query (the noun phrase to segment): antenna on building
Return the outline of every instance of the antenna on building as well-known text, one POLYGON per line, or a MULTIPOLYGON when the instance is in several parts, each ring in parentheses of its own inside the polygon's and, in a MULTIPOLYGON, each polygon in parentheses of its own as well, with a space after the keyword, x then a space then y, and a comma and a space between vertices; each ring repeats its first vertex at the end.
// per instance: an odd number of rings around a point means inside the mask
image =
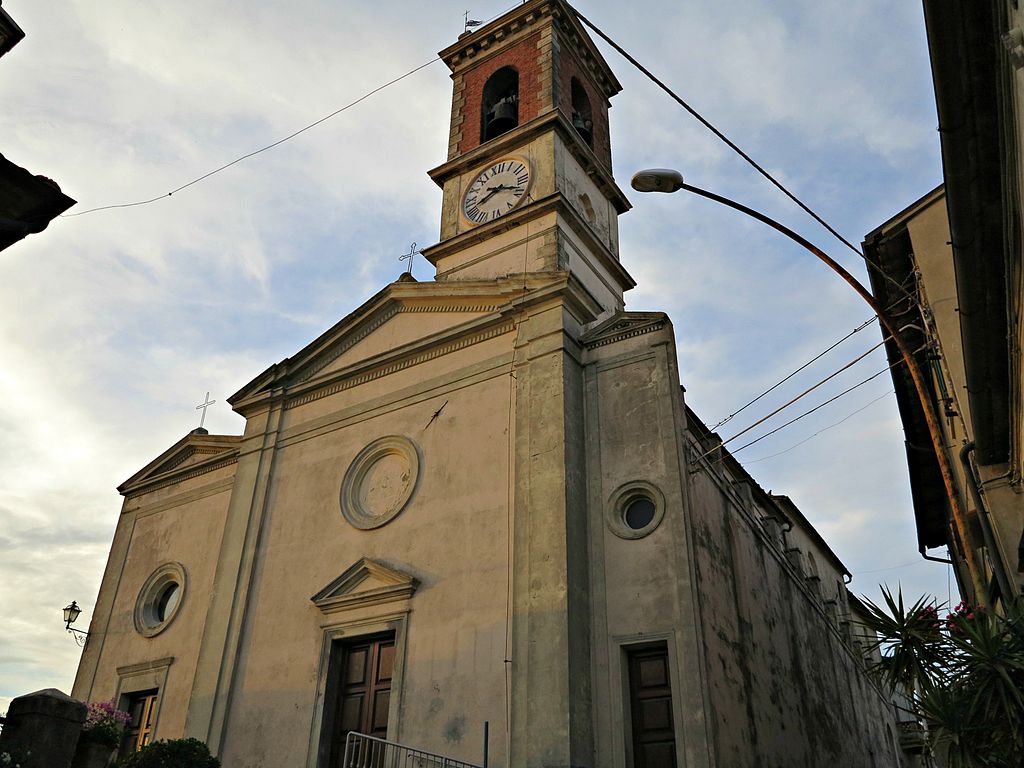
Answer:
POLYGON ((196 406, 196 410, 200 410, 202 411, 200 423, 199 427, 195 430, 193 430, 193 434, 208 434, 208 431, 204 427, 206 412, 208 407, 217 401, 209 399, 210 392, 208 391, 204 398, 204 402, 196 406))
POLYGON ((413 241, 410 246, 410 250, 409 252, 398 257, 400 262, 406 260, 409 262, 408 266, 399 279, 401 281, 415 280, 415 279, 412 273, 414 256, 421 253, 423 251, 417 247, 417 243, 413 241))

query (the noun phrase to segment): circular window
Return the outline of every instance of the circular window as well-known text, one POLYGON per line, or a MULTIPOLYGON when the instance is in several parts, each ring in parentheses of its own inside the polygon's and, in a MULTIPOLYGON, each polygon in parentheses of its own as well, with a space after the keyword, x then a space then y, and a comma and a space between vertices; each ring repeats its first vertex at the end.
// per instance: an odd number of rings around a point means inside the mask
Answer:
POLYGON ((151 637, 163 631, 173 619, 178 611, 185 588, 185 570, 179 563, 166 563, 159 568, 148 578, 137 599, 134 614, 134 623, 137 631, 147 637, 151 637))
POLYGON ((388 436, 377 439, 360 451, 349 466, 342 481, 340 504, 343 516, 355 527, 362 530, 373 529, 384 525, 393 519, 404 509, 414 492, 419 473, 420 461, 417 448, 411 440, 402 436, 388 436))
POLYGON ((624 511, 623 518, 626 525, 633 530, 640 530, 648 526, 653 520, 656 513, 656 507, 654 503, 651 499, 644 497, 637 497, 627 504, 624 511))
POLYGON ((644 481, 632 481, 621 486, 611 495, 606 513, 606 523, 613 533, 622 538, 635 539, 648 535, 658 527, 664 515, 665 504, 663 495, 657 487, 644 481))

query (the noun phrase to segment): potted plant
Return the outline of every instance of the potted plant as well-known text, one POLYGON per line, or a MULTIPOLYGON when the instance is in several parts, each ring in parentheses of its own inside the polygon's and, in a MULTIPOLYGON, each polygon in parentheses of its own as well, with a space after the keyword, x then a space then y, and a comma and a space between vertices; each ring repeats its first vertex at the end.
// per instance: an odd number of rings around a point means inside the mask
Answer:
POLYGON ((71 768, 105 768, 111 763, 114 753, 121 741, 126 726, 131 720, 130 714, 116 708, 114 701, 89 703, 86 720, 81 733, 71 768))

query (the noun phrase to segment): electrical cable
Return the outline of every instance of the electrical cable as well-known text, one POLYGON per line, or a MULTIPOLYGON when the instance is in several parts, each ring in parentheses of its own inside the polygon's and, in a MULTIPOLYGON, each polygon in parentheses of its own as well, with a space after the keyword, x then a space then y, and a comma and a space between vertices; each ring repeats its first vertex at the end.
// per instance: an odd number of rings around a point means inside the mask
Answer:
POLYGON ((573 9, 578 19, 598 35, 629 62, 666 93, 719 139, 822 226, 839 241, 868 264, 876 269, 884 278, 897 285, 896 281, 889 276, 870 261, 863 252, 844 237, 833 227, 723 133, 630 54, 578 11, 573 9))
POLYGON ((904 363, 905 361, 901 359, 890 365, 858 383, 780 426, 771 431, 740 447, 729 452, 733 455, 739 452, 782 430, 860 387, 895 367, 904 363))
POLYGON ((166 198, 229 168, 234 165, 286 142, 294 138, 316 126, 357 105, 371 96, 407 78, 441 59, 435 57, 429 61, 412 69, 404 74, 377 87, 355 100, 294 132, 272 143, 241 156, 166 193, 150 199, 120 204, 101 206, 74 213, 60 215, 64 218, 76 217, 99 211, 147 205, 166 198))
MULTIPOLYGON (((770 413, 721 443, 720 445, 723 446, 735 440, 784 410, 846 370, 852 367, 887 342, 891 337, 887 336, 879 343, 830 374, 770 413)), ((712 453, 721 446, 717 446, 706 453, 712 453)))
MULTIPOLYGON (((147 205, 171 196, 220 172, 240 162, 273 148, 294 138, 312 128, 355 106, 371 96, 405 79, 441 59, 435 57, 400 76, 368 92, 359 98, 327 115, 272 143, 239 157, 232 161, 190 181, 169 192, 150 199, 121 204, 101 206, 70 214, 60 214, 62 218, 75 217, 98 211, 147 205)), ((486 24, 512 10, 515 6, 511 6, 481 23, 486 24)))
POLYGON ((760 400, 797 374, 801 372, 857 333, 869 326, 878 316, 872 316, 852 331, 834 343, 822 352, 750 401, 711 427, 710 431, 714 432, 747 408, 760 400))
POLYGON ((761 457, 757 459, 744 461, 744 466, 770 459, 782 455, 791 451, 807 442, 826 431, 840 425, 854 416, 863 411, 875 403, 894 393, 893 389, 888 391, 839 420, 821 429, 788 448, 770 455, 761 457))
POLYGON ((875 569, 864 571, 856 570, 854 571, 856 575, 862 575, 898 569, 907 567, 919 564, 925 561, 919 559, 914 561, 898 565, 875 569))

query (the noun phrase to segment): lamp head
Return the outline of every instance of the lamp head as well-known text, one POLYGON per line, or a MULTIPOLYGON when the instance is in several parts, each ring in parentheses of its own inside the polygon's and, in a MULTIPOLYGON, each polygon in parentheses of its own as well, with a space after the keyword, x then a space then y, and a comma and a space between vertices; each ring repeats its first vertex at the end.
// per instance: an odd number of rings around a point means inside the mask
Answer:
POLYGON ((671 169, 646 169, 638 172, 631 178, 631 187, 638 192, 655 192, 672 193, 682 188, 684 182, 683 177, 679 172, 671 169))
POLYGON ((64 619, 67 625, 70 629, 70 625, 76 621, 82 610, 77 605, 76 601, 72 601, 72 603, 63 609, 64 619))

